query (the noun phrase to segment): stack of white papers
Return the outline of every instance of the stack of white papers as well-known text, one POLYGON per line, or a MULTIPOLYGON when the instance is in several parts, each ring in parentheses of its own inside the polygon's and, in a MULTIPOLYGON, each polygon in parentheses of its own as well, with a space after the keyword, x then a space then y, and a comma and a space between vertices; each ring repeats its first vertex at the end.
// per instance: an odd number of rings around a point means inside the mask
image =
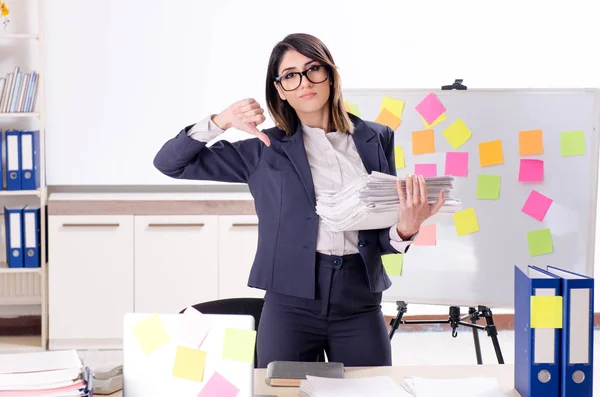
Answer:
MULTIPOLYGON (((386 228, 390 227, 398 222, 399 208, 399 198, 396 185, 397 177, 379 172, 373 172, 372 174, 361 176, 338 191, 329 191, 321 192, 317 197, 316 211, 326 225, 333 231, 365 230, 386 228)), ((454 176, 440 176, 442 177, 426 178, 428 203, 433 204, 438 200, 440 191, 444 190, 445 202, 438 213, 442 214, 454 213, 460 209, 460 202, 454 195, 454 176)), ((406 192, 404 179, 401 179, 402 189, 406 192)))
POLYGON ((410 394, 410 396, 419 397, 437 397, 441 396, 448 397, 506 397, 506 394, 502 392, 499 384, 496 378, 485 378, 473 377, 475 378, 451 379, 443 379, 413 378, 405 379, 404 387, 410 394))
POLYGON ((84 367, 75 350, 59 351, 33 353, 3 354, 0 360, 0 396, 42 396, 46 397, 81 396, 89 396, 92 388, 91 381, 91 375, 89 369, 84 367))
POLYGON ((370 397, 374 396, 381 397, 411 397, 408 393, 391 378, 387 376, 381 376, 351 379, 328 378, 318 377, 307 375, 306 380, 302 380, 300 386, 300 395, 304 397, 370 397))

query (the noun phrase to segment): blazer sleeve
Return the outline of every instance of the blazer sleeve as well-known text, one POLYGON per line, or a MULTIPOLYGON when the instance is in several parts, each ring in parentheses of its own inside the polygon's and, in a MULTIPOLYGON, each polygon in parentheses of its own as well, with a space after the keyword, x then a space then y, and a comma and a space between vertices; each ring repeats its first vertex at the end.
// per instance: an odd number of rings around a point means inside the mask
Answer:
POLYGON ((216 141, 210 148, 206 142, 194 139, 188 134, 193 125, 190 125, 182 130, 179 134, 167 141, 157 153, 153 162, 154 166, 162 173, 170 177, 178 179, 203 180, 237 183, 247 183, 260 161, 265 145, 257 138, 242 140, 233 143, 225 140, 216 141))

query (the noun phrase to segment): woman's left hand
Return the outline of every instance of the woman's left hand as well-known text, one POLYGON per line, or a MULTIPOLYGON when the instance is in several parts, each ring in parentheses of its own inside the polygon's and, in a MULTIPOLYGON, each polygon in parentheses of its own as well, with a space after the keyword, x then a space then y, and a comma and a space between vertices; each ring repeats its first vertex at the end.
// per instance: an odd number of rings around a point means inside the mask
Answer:
POLYGON ((423 221, 437 213, 444 203, 444 191, 440 191, 439 197, 436 203, 429 205, 427 198, 427 190, 425 181, 422 175, 406 176, 406 196, 401 186, 401 181, 398 179, 396 185, 399 196, 400 203, 399 216, 397 227, 398 234, 404 240, 409 239, 418 232, 423 221))

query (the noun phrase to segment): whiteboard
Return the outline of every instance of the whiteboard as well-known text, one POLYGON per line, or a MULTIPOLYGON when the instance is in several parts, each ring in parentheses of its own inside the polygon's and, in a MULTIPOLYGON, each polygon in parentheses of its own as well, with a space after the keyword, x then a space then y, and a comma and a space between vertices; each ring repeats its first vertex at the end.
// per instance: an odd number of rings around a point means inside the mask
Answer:
POLYGON ((392 276, 392 287, 384 293, 384 301, 403 300, 410 303, 441 304, 468 306, 512 307, 514 266, 526 267, 529 263, 544 267, 548 264, 591 275, 594 267, 598 165, 598 128, 600 124, 600 95, 597 89, 579 90, 495 90, 433 91, 446 108, 446 120, 433 128, 435 153, 412 155, 412 132, 426 129, 415 107, 430 91, 420 90, 345 90, 344 99, 357 106, 363 119, 374 120, 379 113, 383 97, 387 96, 405 101, 401 124, 395 133, 395 144, 404 148, 406 167, 397 169, 399 177, 413 172, 416 163, 436 163, 439 176, 444 174, 446 153, 451 151, 468 152, 468 177, 457 176, 455 193, 461 200, 463 209, 474 208, 480 231, 461 236, 457 235, 453 215, 435 217, 437 240, 434 246, 412 246, 405 256, 402 276, 392 276), (582 156, 561 157, 560 133, 574 130, 584 130, 586 154, 582 156), (540 130, 543 134, 543 155, 519 156, 519 131, 540 130), (530 256, 526 232, 550 228, 553 250, 550 254, 530 256), (522 207, 533 189, 553 200, 545 217, 539 221, 522 212, 522 207), (504 158, 504 164, 480 167, 478 143, 501 139, 504 158), (477 174, 492 174, 501 176, 499 200, 476 199, 477 174), (457 118, 461 118, 473 134, 471 138, 455 151, 441 132, 457 118), (544 163, 544 178, 542 182, 518 182, 520 159, 542 159, 544 163))
MULTIPOLYGON (((599 3, 591 1, 570 2, 568 7, 554 7, 541 0, 505 0, 501 5, 473 0, 461 1, 461 24, 450 16, 456 14, 456 3, 445 0, 416 1, 372 0, 359 7, 320 0, 304 0, 301 5, 290 7, 277 0, 246 1, 236 0, 205 1, 197 0, 105 0, 101 3, 77 0, 43 1, 42 39, 44 71, 47 178, 48 185, 152 185, 199 184, 170 178, 157 171, 152 164, 153 157, 165 141, 209 113, 216 113, 237 100, 252 96, 265 108, 265 75, 269 56, 274 44, 292 32, 308 32, 323 40, 331 52, 342 77, 343 86, 350 88, 391 87, 438 87, 462 75, 472 87, 583 87, 600 85, 600 41, 596 40, 599 3), (536 31, 536 55, 532 58, 530 44, 524 39, 530 30, 536 31), (572 68, 574 58, 578 60, 578 73, 563 73, 572 68), (507 20, 512 21, 510 30, 505 27, 507 20), (485 37, 485 46, 477 37, 485 37)), ((224 135, 227 140, 245 139, 247 135, 234 130, 224 135)), ((268 128, 274 125, 269 117, 261 127, 268 128)))

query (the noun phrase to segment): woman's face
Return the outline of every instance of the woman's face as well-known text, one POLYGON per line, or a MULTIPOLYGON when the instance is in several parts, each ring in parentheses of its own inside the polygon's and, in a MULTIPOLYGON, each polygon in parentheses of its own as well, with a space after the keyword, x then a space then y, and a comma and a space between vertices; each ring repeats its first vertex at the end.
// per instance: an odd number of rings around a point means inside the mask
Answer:
POLYGON ((330 80, 326 66, 305 56, 294 50, 288 50, 285 54, 279 66, 278 74, 281 78, 280 83, 275 82, 276 87, 282 100, 287 100, 289 104, 293 107, 298 114, 306 114, 319 111, 328 104, 331 89, 330 80), (306 75, 300 75, 293 72, 304 72, 307 71, 306 75))

